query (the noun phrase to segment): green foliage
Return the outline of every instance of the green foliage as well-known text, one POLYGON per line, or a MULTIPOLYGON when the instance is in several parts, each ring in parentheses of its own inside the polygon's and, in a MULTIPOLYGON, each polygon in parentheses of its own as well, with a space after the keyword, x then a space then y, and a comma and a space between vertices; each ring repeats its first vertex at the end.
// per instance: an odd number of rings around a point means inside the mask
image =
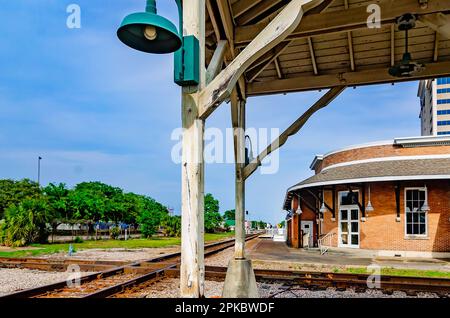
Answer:
POLYGON ((83 243, 84 242, 82 238, 78 236, 74 239, 74 241, 72 242, 77 243, 83 243))
MULTIPOLYGON (((99 182, 84 182, 79 184, 72 189, 67 188, 65 184, 50 184, 41 190, 38 184, 26 179, 21 181, 5 180, 0 180, 0 221, 4 210, 11 206, 11 210, 0 225, 0 243, 17 244, 21 245, 41 241, 43 236, 20 233, 20 231, 34 232, 35 226, 23 226, 28 221, 35 225, 36 215, 27 215, 26 211, 36 213, 45 220, 54 234, 61 223, 71 224, 88 224, 90 233, 94 233, 94 223, 99 222, 111 222, 117 225, 122 222, 136 226, 140 224, 145 238, 155 234, 168 212, 166 207, 149 197, 130 193, 125 193, 119 188, 99 182), (18 224, 22 224, 24 229, 17 229, 18 224)), ((47 231, 47 227, 43 226, 38 221, 38 227, 47 231)), ((177 230, 171 232, 178 233, 177 230)))
POLYGON ((224 212, 224 219, 227 220, 235 220, 235 209, 231 209, 233 210, 228 210, 224 212))
POLYGON ((209 233, 213 233, 220 225, 222 221, 222 218, 219 212, 219 201, 214 198, 212 194, 209 193, 205 195, 204 202, 204 220, 205 232, 209 233))
POLYGON ((18 205, 12 205, 5 210, 5 222, 2 224, 0 237, 2 241, 1 243, 10 246, 23 246, 37 242, 42 243, 46 242, 49 234, 47 226, 50 214, 48 213, 49 207, 46 201, 42 199, 33 199, 27 198, 18 205))
POLYGON ((24 179, 19 181, 10 180, 9 178, 4 180, 0 180, 0 219, 4 218, 4 213, 7 208, 12 205, 19 205, 24 199, 31 198, 36 198, 40 196, 41 192, 38 184, 28 179, 24 179))
MULTIPOLYGON (((141 227, 141 232, 143 236, 147 238, 150 237, 156 233, 163 220, 168 217, 168 209, 161 204, 150 198, 144 197, 139 197, 139 203, 142 210, 138 218, 138 221, 141 227)), ((171 236, 179 236, 177 235, 168 235, 171 236)))
POLYGON ((181 237, 181 217, 179 216, 174 216, 166 215, 162 220, 161 225, 164 229, 164 232, 166 236, 173 237, 181 237))
POLYGON ((118 226, 111 228, 110 233, 110 238, 114 240, 118 239, 121 233, 120 227, 116 227, 118 226))

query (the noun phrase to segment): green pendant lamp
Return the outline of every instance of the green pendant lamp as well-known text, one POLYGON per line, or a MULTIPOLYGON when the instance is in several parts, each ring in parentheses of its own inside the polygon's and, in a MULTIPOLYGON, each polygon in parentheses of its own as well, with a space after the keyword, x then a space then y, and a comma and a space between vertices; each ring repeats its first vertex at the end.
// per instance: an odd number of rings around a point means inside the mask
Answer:
POLYGON ((157 15, 156 2, 155 0, 147 0, 146 12, 133 13, 125 17, 117 32, 117 36, 123 43, 132 48, 144 52, 149 53, 162 54, 176 52, 182 47, 182 40, 175 25, 167 19, 161 16, 157 15))

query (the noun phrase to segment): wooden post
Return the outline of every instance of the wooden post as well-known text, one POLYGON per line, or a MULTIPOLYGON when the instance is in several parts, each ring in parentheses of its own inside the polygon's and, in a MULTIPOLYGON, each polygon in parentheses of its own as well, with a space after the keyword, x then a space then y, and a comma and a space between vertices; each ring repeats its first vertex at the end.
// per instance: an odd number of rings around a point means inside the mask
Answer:
POLYGON ((183 34, 196 36, 200 44, 200 83, 198 87, 184 87, 182 94, 182 120, 183 130, 182 153, 182 227, 180 282, 181 297, 202 298, 204 294, 204 172, 203 150, 204 121, 199 118, 199 93, 205 84, 205 50, 204 46, 205 40, 205 0, 183 0, 183 34))
POLYGON ((245 167, 245 109, 246 103, 244 100, 240 100, 236 98, 231 98, 232 108, 232 116, 237 116, 237 118, 233 118, 234 139, 235 145, 235 157, 236 161, 235 166, 235 171, 236 175, 235 180, 235 205, 236 203, 235 212, 235 235, 236 239, 235 244, 235 259, 245 259, 245 235, 246 237, 245 228, 245 179, 243 175, 243 171, 245 167))

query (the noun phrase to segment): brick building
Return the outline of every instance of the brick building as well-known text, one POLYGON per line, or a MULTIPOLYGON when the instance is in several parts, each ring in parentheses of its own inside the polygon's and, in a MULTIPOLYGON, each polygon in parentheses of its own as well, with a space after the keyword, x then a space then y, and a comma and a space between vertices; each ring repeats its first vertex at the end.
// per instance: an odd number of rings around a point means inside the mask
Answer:
POLYGON ((358 248, 378 251, 378 255, 392 256, 396 255, 415 257, 450 257, 450 136, 430 137, 399 138, 392 141, 381 142, 351 147, 315 157, 310 168, 315 171, 315 175, 289 188, 284 201, 284 208, 288 213, 286 219, 288 235, 288 244, 293 247, 325 245, 335 248, 358 248))

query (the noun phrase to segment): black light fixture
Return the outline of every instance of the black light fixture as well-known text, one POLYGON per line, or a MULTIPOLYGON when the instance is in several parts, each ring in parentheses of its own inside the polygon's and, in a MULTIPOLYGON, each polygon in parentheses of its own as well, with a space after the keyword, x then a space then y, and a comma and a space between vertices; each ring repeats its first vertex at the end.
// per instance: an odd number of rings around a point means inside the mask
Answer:
POLYGON ((423 71, 425 67, 424 65, 419 63, 412 60, 412 57, 408 50, 408 44, 409 36, 408 31, 414 28, 416 24, 417 19, 415 15, 411 14, 406 14, 396 19, 396 23, 400 31, 405 31, 405 52, 403 55, 402 61, 398 64, 394 66, 389 69, 389 75, 396 77, 409 77, 417 74, 423 71))

